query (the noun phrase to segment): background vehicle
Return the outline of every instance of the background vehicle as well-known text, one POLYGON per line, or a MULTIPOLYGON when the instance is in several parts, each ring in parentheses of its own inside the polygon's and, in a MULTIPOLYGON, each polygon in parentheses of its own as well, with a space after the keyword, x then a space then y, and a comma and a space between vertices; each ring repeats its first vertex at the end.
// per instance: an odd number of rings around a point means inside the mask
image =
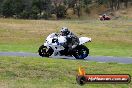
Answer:
POLYGON ((99 18, 101 21, 106 20, 110 20, 112 19, 108 16, 102 17, 104 16, 99 16, 99 18))

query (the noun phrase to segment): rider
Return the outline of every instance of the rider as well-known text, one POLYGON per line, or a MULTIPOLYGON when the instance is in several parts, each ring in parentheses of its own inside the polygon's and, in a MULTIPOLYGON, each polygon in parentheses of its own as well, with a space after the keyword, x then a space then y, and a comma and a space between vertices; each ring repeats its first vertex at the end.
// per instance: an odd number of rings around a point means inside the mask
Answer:
POLYGON ((103 14, 102 18, 103 17, 104 20, 106 18, 106 14, 103 14))
POLYGON ((65 42, 67 43, 63 46, 68 49, 68 52, 75 48, 79 43, 79 38, 70 31, 69 30, 67 27, 62 27, 60 33, 61 31, 61 35, 66 37, 67 42, 65 42))

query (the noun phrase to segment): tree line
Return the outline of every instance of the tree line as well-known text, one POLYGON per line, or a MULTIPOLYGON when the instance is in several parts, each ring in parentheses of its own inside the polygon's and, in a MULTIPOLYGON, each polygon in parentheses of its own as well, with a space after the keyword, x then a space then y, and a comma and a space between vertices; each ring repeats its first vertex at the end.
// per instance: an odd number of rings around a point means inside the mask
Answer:
POLYGON ((81 15, 81 11, 83 8, 85 12, 88 13, 90 12, 90 4, 91 6, 94 2, 95 3, 99 5, 106 5, 107 7, 112 9, 112 10, 116 9, 117 10, 121 8, 122 7, 122 3, 124 3, 124 4, 127 9, 128 3, 129 2, 131 2, 132 0, 0 0, 0 16, 5 18, 10 17, 26 19, 48 19, 52 17, 52 15, 55 15, 57 19, 65 18, 67 15, 67 11, 68 9, 72 9, 74 14, 78 16, 79 18, 81 15))
POLYGON ((123 7, 127 8, 129 3, 131 3, 132 6, 132 0, 98 0, 98 3, 107 5, 110 9, 114 10, 118 10, 123 7))

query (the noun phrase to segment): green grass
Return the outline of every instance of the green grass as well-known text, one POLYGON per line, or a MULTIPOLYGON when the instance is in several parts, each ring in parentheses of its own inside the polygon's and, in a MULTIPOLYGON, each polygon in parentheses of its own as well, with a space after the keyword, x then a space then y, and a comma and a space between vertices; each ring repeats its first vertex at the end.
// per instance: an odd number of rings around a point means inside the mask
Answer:
POLYGON ((1 46, 0 51, 6 52, 10 51, 19 52, 25 52, 23 51, 28 52, 35 52, 36 53, 39 46, 40 45, 30 45, 30 46, 27 44, 28 45, 24 44, 26 45, 20 44, 14 44, 6 45, 8 44, 4 45, 6 44, 2 44, 1 43, 0 48, 1 46), (8 48, 7 49, 7 47, 8 47, 8 48))
POLYGON ((54 32, 58 32, 62 26, 66 26, 68 27, 75 33, 79 36, 82 36, 91 37, 93 42, 86 44, 88 48, 89 46, 90 51, 90 55, 95 56, 115 56, 132 57, 132 29, 132 23, 131 25, 132 19, 121 19, 108 21, 88 20, 60 20, 56 21, 48 20, 30 20, 10 19, 2 19, 1 17, 0 22, 0 51, 8 51, 27 52, 37 52, 40 45, 42 45, 46 37, 47 36, 51 33, 54 32))
POLYGON ((114 56, 125 57, 129 57, 127 56, 132 57, 132 52, 131 54, 132 50, 132 47, 131 49, 132 45, 131 44, 121 43, 115 42, 111 43, 105 42, 96 42, 98 43, 94 42, 90 42, 92 43, 87 44, 87 47, 91 48, 90 49, 90 55, 95 56, 102 56, 100 55, 107 56, 114 56))
POLYGON ((131 72, 132 64, 126 64, 108 63, 100 63, 87 61, 79 60, 73 60, 59 59, 41 58, 23 57, 0 57, 0 88, 99 88, 97 87, 106 88, 130 88, 132 87, 132 83, 128 84, 90 84, 82 86, 78 85, 76 82, 76 74, 77 76, 79 66, 80 66, 84 67, 87 73, 92 74, 128 74, 132 75, 132 70, 131 72))

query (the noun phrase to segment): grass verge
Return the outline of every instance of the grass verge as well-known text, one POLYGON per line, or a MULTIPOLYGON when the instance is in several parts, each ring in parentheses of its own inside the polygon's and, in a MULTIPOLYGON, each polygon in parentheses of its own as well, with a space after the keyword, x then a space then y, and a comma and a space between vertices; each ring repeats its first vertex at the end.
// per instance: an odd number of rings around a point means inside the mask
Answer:
POLYGON ((126 64, 108 63, 100 63, 88 61, 78 60, 73 60, 59 59, 41 58, 23 57, 0 57, 0 88, 99 88, 97 87, 106 88, 130 88, 132 87, 132 83, 128 84, 90 84, 82 86, 78 85, 76 82, 76 77, 77 71, 79 66, 83 66, 86 70, 87 73, 92 74, 128 74, 132 75, 132 70, 131 72, 132 64, 126 64))
POLYGON ((59 31, 61 27, 66 26, 70 28, 70 30, 77 34, 77 35, 81 37, 82 36, 91 37, 93 42, 86 44, 89 48, 90 50, 90 55, 95 56, 117 56, 132 57, 132 32, 131 27, 132 29, 131 19, 121 19, 108 21, 88 20, 60 20, 56 21, 50 20, 30 20, 10 19, 2 19, 1 17, 0 22, 0 51, 8 51, 27 52, 37 52, 40 45, 42 45, 45 39, 50 33, 59 31))

